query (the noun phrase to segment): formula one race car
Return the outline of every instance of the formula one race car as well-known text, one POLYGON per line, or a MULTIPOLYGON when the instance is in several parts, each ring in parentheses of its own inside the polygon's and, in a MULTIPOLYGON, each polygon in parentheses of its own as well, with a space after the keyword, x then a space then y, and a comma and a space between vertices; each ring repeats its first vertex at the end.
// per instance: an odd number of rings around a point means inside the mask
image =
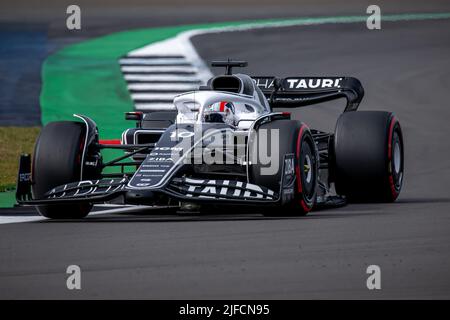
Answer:
POLYGON ((355 111, 365 94, 358 79, 347 77, 291 77, 282 79, 273 77, 253 77, 243 74, 232 74, 232 67, 246 67, 246 61, 213 61, 213 67, 226 67, 226 73, 212 78, 198 90, 181 94, 174 98, 174 111, 145 113, 137 112, 126 112, 126 119, 136 121, 136 127, 125 130, 119 143, 106 143, 100 140, 96 123, 86 116, 74 115, 82 121, 65 121, 49 123, 42 130, 36 143, 32 164, 30 155, 21 156, 16 199, 20 205, 34 205, 43 216, 56 219, 86 217, 94 204, 108 202, 142 205, 179 207, 188 204, 199 207, 210 207, 227 205, 256 207, 265 215, 303 215, 320 206, 336 206, 351 202, 393 202, 398 196, 402 187, 404 162, 402 132, 399 122, 392 113, 380 111, 355 111), (311 129, 301 121, 292 119, 289 112, 272 112, 273 108, 290 109, 344 97, 347 102, 344 113, 338 118, 334 134, 311 129), (124 152, 120 157, 106 162, 101 158, 103 149, 118 149, 124 152))

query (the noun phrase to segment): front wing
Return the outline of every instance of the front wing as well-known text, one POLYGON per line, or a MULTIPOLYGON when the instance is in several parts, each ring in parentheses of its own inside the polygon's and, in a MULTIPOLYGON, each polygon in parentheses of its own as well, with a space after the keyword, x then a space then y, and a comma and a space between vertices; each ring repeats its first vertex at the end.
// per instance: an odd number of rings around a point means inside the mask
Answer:
POLYGON ((161 187, 149 189, 145 187, 141 188, 129 188, 129 178, 114 178, 95 180, 86 180, 58 186, 47 192, 43 199, 31 199, 31 183, 27 184, 29 188, 21 188, 22 194, 17 197, 18 203, 22 205, 33 205, 54 204, 83 202, 100 203, 122 196, 127 204, 127 199, 132 199, 135 204, 138 197, 143 204, 152 204, 152 200, 156 199, 157 195, 164 194, 171 198, 182 201, 197 202, 225 202, 255 204, 280 204, 292 201, 294 194, 295 172, 286 168, 292 168, 292 165, 285 165, 293 161, 294 155, 286 155, 279 190, 272 190, 266 187, 242 181, 222 179, 200 179, 189 177, 174 177, 161 187))

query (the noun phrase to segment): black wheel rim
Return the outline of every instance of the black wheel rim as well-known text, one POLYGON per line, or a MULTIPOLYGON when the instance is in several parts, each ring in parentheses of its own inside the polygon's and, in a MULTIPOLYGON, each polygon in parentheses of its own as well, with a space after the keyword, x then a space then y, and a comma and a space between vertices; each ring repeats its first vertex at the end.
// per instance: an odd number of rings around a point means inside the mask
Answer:
POLYGON ((396 124, 393 131, 392 135, 391 146, 392 150, 391 151, 391 160, 390 167, 392 179, 392 184, 397 194, 400 190, 402 185, 403 179, 404 160, 403 149, 403 144, 401 134, 398 129, 398 125, 396 124))
POLYGON ((313 199, 315 193, 316 179, 316 169, 315 171, 316 161, 315 154, 312 149, 308 140, 306 138, 302 143, 302 153, 300 156, 299 166, 302 185, 302 192, 303 196, 306 201, 311 202, 313 199))

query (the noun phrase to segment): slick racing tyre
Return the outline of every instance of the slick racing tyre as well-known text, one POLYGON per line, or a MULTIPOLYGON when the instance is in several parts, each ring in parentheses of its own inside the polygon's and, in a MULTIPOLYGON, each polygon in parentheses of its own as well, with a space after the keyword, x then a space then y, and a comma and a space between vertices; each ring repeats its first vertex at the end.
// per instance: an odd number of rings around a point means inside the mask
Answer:
POLYGON ((392 113, 380 111, 358 111, 343 113, 338 119, 335 131, 334 143, 335 165, 334 169, 336 190, 338 194, 346 196, 350 202, 391 202, 395 201, 401 190, 403 180, 404 166, 403 136, 400 124, 392 113))
MULTIPOLYGON (((43 128, 36 142, 32 166, 32 179, 33 183, 32 188, 33 198, 40 199, 49 191, 54 187, 71 182, 80 181, 80 176, 81 164, 85 141, 85 128, 84 124, 78 122, 64 121, 50 123, 43 128)), ((88 203, 84 204, 50 205, 40 205, 35 207, 42 216, 55 219, 73 219, 82 218, 86 216, 92 208, 92 204, 88 203)))
POLYGON ((307 126, 299 121, 291 120, 276 120, 262 125, 256 131, 256 140, 252 139, 249 142, 249 159, 256 159, 253 155, 256 151, 263 130, 267 130, 267 137, 268 151, 262 151, 266 154, 270 154, 272 159, 277 155, 278 165, 278 170, 273 174, 263 174, 263 170, 268 164, 262 164, 260 155, 257 156, 258 161, 250 165, 249 173, 251 182, 257 185, 264 186, 279 194, 282 179, 284 159, 286 154, 293 154, 295 170, 294 197, 291 202, 287 203, 281 208, 267 208, 264 212, 265 215, 276 216, 284 215, 289 216, 295 215, 299 216, 304 215, 311 211, 316 201, 316 196, 318 180, 318 155, 313 138, 307 126), (270 132, 275 129, 279 131, 279 141, 273 141, 277 145, 272 147, 272 141, 270 132), (276 155, 277 147, 279 152, 276 155))

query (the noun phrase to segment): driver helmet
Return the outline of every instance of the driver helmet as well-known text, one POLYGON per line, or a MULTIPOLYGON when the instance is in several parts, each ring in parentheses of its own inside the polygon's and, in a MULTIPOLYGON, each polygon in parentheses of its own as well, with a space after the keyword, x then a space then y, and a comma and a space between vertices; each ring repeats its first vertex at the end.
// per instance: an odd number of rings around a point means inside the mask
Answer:
POLYGON ((204 109, 204 114, 205 122, 222 122, 234 126, 235 124, 235 108, 232 102, 225 101, 221 101, 213 104, 204 109))

